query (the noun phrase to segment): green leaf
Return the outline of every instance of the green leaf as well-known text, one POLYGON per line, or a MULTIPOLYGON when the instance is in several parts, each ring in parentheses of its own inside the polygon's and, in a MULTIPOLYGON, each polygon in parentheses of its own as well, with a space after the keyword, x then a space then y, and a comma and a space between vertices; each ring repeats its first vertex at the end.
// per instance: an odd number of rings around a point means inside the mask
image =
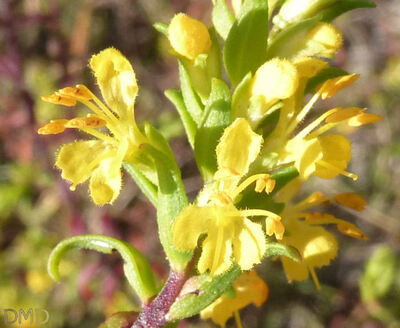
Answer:
POLYGON ((290 166, 282 167, 271 172, 271 179, 272 179, 276 180, 276 184, 274 189, 271 194, 273 195, 277 193, 279 191, 288 183, 298 176, 299 174, 296 168, 292 165, 290 166))
POLYGON ((181 118, 184 127, 190 144, 193 149, 194 147, 194 139, 197 132, 197 126, 195 122, 190 114, 187 109, 184 102, 181 91, 173 89, 165 90, 165 96, 172 102, 181 118))
POLYGON ((377 248, 372 256, 369 260, 366 265, 365 271, 359 283, 362 299, 366 302, 380 299, 386 296, 391 290, 398 274, 398 263, 395 251, 386 245, 382 245, 377 248))
POLYGON ((224 130, 231 123, 231 96, 229 88, 224 82, 218 79, 212 79, 212 90, 203 116, 202 121, 195 138, 195 157, 200 171, 205 181, 211 180, 217 168, 216 155, 215 149, 224 130))
POLYGON ((375 8, 376 6, 373 1, 365 0, 346 0, 344 1, 342 0, 333 5, 319 14, 320 18, 320 21, 329 22, 346 12, 356 9, 361 8, 375 8))
POLYGON ((180 320, 197 314, 202 310, 213 302, 224 293, 239 276, 241 272, 239 265, 234 264, 229 271, 221 275, 213 277, 212 280, 208 280, 208 275, 206 274, 199 277, 201 281, 198 290, 192 293, 184 295, 175 302, 171 307, 168 316, 172 320, 180 320))
POLYGON ((158 229, 160 241, 169 260, 172 269, 178 272, 182 272, 192 257, 192 252, 184 252, 177 249, 173 246, 172 225, 176 217, 188 204, 186 193, 181 178, 180 171, 175 161, 171 161, 169 157, 155 148, 148 144, 142 146, 153 158, 158 178, 158 194, 157 217, 158 229))
POLYGON ((313 93, 315 92, 317 87, 327 80, 341 76, 349 74, 349 73, 339 68, 333 67, 327 67, 319 72, 317 75, 309 79, 305 88, 305 94, 309 93, 313 93))
POLYGON ((142 172, 135 164, 131 162, 125 161, 123 164, 124 169, 129 173, 135 182, 136 184, 143 193, 153 205, 155 207, 157 207, 157 196, 158 198, 157 190, 157 186, 152 183, 142 172))
POLYGON ((252 75, 250 71, 242 80, 238 85, 235 90, 232 97, 232 119, 239 117, 248 118, 248 112, 250 93, 249 91, 251 79, 252 81, 252 75))
POLYGON ((268 0, 246 0, 243 5, 238 19, 233 25, 226 40, 224 51, 224 61, 226 70, 233 85, 237 85, 249 71, 254 73, 258 67, 266 61, 267 55, 268 31, 268 0))
POLYGON ((59 262, 66 252, 74 248, 95 250, 102 253, 109 254, 114 250, 118 251, 124 261, 124 273, 130 284, 144 303, 157 293, 157 289, 155 283, 153 274, 149 265, 145 257, 134 247, 128 243, 108 236, 98 235, 82 235, 72 237, 64 240, 55 247, 50 255, 48 262, 48 271, 50 275, 55 281, 59 281, 60 277, 59 270, 59 262))
POLYGON ((179 72, 181 89, 184 102, 186 107, 192 118, 198 126, 201 122, 202 113, 204 108, 199 97, 196 93, 192 85, 189 74, 185 66, 181 60, 178 60, 179 66, 179 72))
POLYGON ((224 40, 226 39, 231 28, 235 20, 235 19, 229 10, 225 0, 216 0, 212 11, 212 21, 215 28, 218 33, 224 40))
POLYGON ((278 256, 285 256, 296 262, 300 262, 301 260, 301 256, 298 251, 298 250, 293 247, 278 243, 274 242, 267 242, 266 245, 266 251, 264 255, 264 257, 278 256))

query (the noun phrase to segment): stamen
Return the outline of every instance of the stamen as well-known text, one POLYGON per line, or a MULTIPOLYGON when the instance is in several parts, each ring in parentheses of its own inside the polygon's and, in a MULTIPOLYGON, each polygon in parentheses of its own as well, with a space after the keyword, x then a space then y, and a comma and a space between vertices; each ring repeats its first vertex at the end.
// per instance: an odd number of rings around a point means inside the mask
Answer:
POLYGON ((355 174, 342 170, 339 169, 333 165, 323 160, 320 160, 316 163, 326 168, 334 171, 345 176, 350 178, 355 181, 358 179, 358 176, 355 174))
POLYGON ((66 96, 80 100, 92 100, 93 98, 91 93, 87 87, 82 85, 78 85, 75 87, 67 87, 59 90, 55 93, 61 95, 66 96))
POLYGON ((274 218, 278 220, 282 219, 281 218, 280 216, 272 212, 266 210, 258 209, 250 209, 248 210, 241 210, 239 211, 241 216, 245 217, 254 216, 262 216, 274 218))
POLYGON ((297 126, 305 117, 316 102, 319 98, 320 97, 320 93, 316 93, 297 115, 291 123, 288 128, 286 132, 287 137, 288 136, 294 131, 297 126))
POLYGON ((260 179, 266 179, 266 175, 268 179, 269 178, 269 174, 258 174, 250 176, 246 179, 236 187, 232 194, 231 193, 231 198, 234 199, 244 190, 251 184, 256 181, 260 179))
POLYGON ((63 105, 69 107, 75 106, 76 104, 76 99, 66 96, 60 95, 56 93, 54 93, 54 94, 42 96, 41 99, 44 101, 49 102, 54 104, 63 105))
POLYGON ((67 119, 60 119, 58 120, 53 120, 48 123, 42 127, 38 129, 38 134, 44 135, 57 134, 64 132, 66 128, 65 125, 68 121, 67 119))
POLYGON ((375 123, 381 120, 383 117, 380 115, 375 114, 371 113, 362 113, 358 115, 354 117, 353 117, 348 121, 348 125, 354 127, 356 127, 372 123, 375 123))
POLYGON ((361 113, 366 110, 365 108, 355 107, 348 107, 350 108, 345 108, 335 112, 330 115, 326 118, 326 123, 336 123, 344 121, 349 119, 361 113))
POLYGON ((334 199, 340 204, 358 211, 362 211, 365 207, 367 203, 361 196, 355 193, 342 193, 334 196, 334 199))
POLYGON ((320 283, 313 267, 309 266, 308 267, 308 268, 310 272, 315 285, 318 290, 322 289, 321 288, 320 283))
POLYGON ((234 316, 237 327, 238 328, 243 328, 239 312, 237 309, 235 312, 234 310, 234 316))
POLYGON ((295 138, 302 138, 306 136, 307 135, 319 125, 320 125, 322 121, 341 110, 341 108, 336 108, 329 110, 321 115, 311 123, 308 125, 297 134, 295 138))
POLYGON ((105 126, 107 122, 99 117, 94 115, 90 115, 86 117, 78 117, 70 120, 64 125, 68 128, 76 128, 80 129, 89 128, 95 128, 105 126))
POLYGON ((318 94, 320 94, 322 99, 324 100, 333 96, 339 92, 339 91, 355 82, 359 77, 359 74, 352 74, 348 75, 340 76, 339 77, 327 80, 324 83, 318 92, 318 94))
POLYGON ((330 198, 326 197, 320 192, 315 192, 309 196, 305 199, 293 206, 294 211, 304 211, 310 208, 315 207, 321 204, 330 200, 330 198))

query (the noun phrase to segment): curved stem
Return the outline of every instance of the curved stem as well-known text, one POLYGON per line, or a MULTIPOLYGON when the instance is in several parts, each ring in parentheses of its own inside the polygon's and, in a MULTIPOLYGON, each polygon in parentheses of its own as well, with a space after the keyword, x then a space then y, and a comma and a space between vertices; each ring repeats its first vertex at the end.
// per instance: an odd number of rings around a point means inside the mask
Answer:
POLYGON ((164 327, 167 323, 166 316, 171 306, 176 299, 186 279, 185 273, 179 273, 171 270, 167 281, 162 290, 154 300, 148 306, 144 305, 142 310, 137 319, 131 327, 132 328, 159 328, 164 327))

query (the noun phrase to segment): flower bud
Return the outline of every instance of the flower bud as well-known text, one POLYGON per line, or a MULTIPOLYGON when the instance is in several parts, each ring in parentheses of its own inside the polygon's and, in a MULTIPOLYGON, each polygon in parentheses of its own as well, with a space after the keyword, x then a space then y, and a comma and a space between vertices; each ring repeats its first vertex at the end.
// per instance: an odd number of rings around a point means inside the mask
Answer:
POLYGON ((313 16, 322 10, 334 4, 338 0, 287 0, 283 5, 280 10, 278 14, 274 17, 273 22, 277 26, 282 29, 288 25, 302 20, 313 16))
POLYGON ((208 53, 211 46, 211 39, 207 27, 201 22, 182 13, 175 15, 170 24, 168 31, 170 43, 174 50, 179 54, 193 61, 199 54, 208 53))

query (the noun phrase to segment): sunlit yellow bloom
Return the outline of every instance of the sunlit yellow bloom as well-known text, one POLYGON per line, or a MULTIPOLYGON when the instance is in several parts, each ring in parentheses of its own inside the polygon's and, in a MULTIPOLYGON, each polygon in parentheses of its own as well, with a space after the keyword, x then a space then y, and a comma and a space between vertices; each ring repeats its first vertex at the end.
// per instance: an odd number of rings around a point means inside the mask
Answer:
POLYGON ((278 165, 293 163, 302 179, 307 179, 312 175, 328 179, 333 178, 340 174, 344 175, 353 179, 357 179, 356 175, 345 170, 351 158, 351 143, 346 137, 336 134, 325 134, 330 130, 340 124, 345 124, 351 126, 356 126, 376 122, 382 117, 378 115, 364 113, 365 109, 356 107, 342 108, 334 108, 322 114, 299 131, 298 127, 310 111, 319 98, 329 98, 356 80, 358 75, 349 75, 327 80, 305 106, 300 107, 305 86, 308 80, 325 66, 322 61, 306 57, 297 59, 295 64, 300 76, 299 90, 292 97, 284 101, 284 105, 281 109, 279 121, 274 131, 265 141, 264 151, 278 154, 278 165), (292 135, 296 130, 296 135, 292 135))
POLYGON ((46 271, 34 270, 29 270, 26 274, 26 283, 29 289, 34 293, 41 293, 48 292, 52 285, 52 281, 46 271))
POLYGON ((295 92, 298 86, 298 74, 295 66, 288 60, 277 58, 268 61, 258 68, 252 81, 251 88, 251 96, 262 96, 266 106, 269 107, 279 100, 291 97, 295 92))
POLYGON ((268 296, 268 287, 264 281, 258 276, 255 270, 249 272, 245 272, 232 284, 236 294, 234 297, 222 296, 206 308, 200 312, 201 318, 205 319, 210 318, 217 324, 225 328, 226 321, 237 311, 252 303, 259 307, 265 302, 268 296))
POLYGON ((79 117, 68 120, 64 119, 52 121, 38 130, 38 134, 55 134, 63 132, 68 128, 78 129, 94 137, 98 140, 78 141, 65 145, 60 149, 57 157, 56 166, 62 170, 62 178, 72 182, 71 190, 74 190, 77 185, 90 179, 89 189, 94 202, 99 205, 113 202, 118 195, 121 187, 121 169, 122 161, 132 155, 146 139, 137 127, 134 116, 134 104, 138 89, 135 74, 129 61, 117 50, 113 48, 108 48, 93 56, 89 65, 97 79, 105 104, 98 99, 88 88, 82 85, 60 89, 51 95, 43 96, 42 99, 49 102, 66 106, 74 106, 78 101, 94 112, 86 117, 79 117), (97 129, 105 126, 110 133, 105 133, 97 129))
POLYGON ((172 47, 179 54, 193 61, 199 54, 205 54, 209 52, 212 42, 207 27, 201 22, 192 18, 185 14, 179 13, 174 16, 168 28, 168 37, 172 47))
POLYGON ((218 275, 228 270, 232 263, 232 256, 243 270, 249 270, 255 264, 260 262, 265 251, 265 235, 261 225, 250 220, 247 216, 258 216, 271 217, 280 220, 279 216, 269 211, 254 209, 241 210, 236 208, 234 204, 236 197, 251 184, 261 179, 268 179, 264 173, 251 176, 239 184, 240 180, 247 174, 250 165, 258 155, 262 144, 262 137, 253 132, 248 122, 244 119, 236 119, 224 132, 216 149, 218 169, 214 177, 215 182, 211 190, 196 204, 190 205, 181 212, 176 219, 173 226, 173 242, 178 249, 185 250, 191 250, 197 247, 198 240, 202 234, 208 235, 202 243, 202 251, 198 265, 200 273, 210 270, 210 276, 218 275))
POLYGON ((310 209, 320 205, 328 204, 333 201, 345 206, 358 210, 362 210, 365 206, 366 202, 358 195, 353 193, 345 193, 327 197, 318 192, 295 204, 291 204, 290 200, 294 195, 293 190, 298 191, 298 182, 301 180, 295 180, 283 188, 277 198, 287 204, 284 210, 281 214, 287 233, 283 236, 282 243, 297 248, 302 258, 302 262, 295 262, 288 258, 282 257, 282 261, 284 269, 289 281, 300 281, 308 279, 310 273, 318 289, 319 283, 315 269, 329 264, 331 260, 336 257, 338 249, 338 245, 334 236, 323 228, 321 225, 331 224, 335 225, 340 232, 348 236, 362 240, 368 240, 367 236, 357 227, 353 224, 329 214, 317 212, 306 212, 310 209))

